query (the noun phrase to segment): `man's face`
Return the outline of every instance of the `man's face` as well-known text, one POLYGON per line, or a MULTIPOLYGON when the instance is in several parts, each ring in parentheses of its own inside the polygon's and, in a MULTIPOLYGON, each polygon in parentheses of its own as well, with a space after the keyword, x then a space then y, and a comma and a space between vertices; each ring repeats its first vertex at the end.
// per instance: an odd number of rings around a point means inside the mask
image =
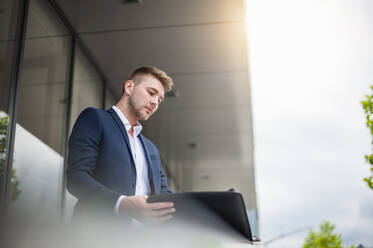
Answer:
POLYGON ((159 80, 154 77, 150 75, 142 75, 135 79, 136 83, 131 93, 128 97, 128 104, 129 102, 130 111, 134 114, 138 121, 144 121, 148 119, 158 108, 159 104, 163 101, 164 97, 164 88, 162 84, 159 80))

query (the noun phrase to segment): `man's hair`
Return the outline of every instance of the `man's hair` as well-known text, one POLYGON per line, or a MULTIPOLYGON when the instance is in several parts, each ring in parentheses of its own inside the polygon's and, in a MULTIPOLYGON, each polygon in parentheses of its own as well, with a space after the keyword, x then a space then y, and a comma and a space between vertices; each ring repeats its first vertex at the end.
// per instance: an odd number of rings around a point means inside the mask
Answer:
POLYGON ((173 79, 170 77, 163 71, 155 67, 151 66, 147 67, 141 67, 132 72, 132 73, 129 78, 131 80, 135 78, 136 76, 141 75, 151 75, 161 82, 165 90, 165 92, 168 92, 172 90, 173 84, 173 79))

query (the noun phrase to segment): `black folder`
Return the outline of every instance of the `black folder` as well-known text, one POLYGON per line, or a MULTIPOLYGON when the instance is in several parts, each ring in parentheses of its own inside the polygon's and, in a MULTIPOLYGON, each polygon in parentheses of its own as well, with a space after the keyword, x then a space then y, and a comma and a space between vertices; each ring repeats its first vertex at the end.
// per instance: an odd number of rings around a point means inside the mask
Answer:
POLYGON ((239 192, 225 191, 223 192, 197 192, 177 193, 157 195, 151 195, 146 201, 150 203, 157 202, 173 202, 176 210, 171 221, 181 221, 203 225, 210 228, 219 228, 223 225, 227 225, 234 229, 242 235, 250 242, 254 242, 249 223, 245 206, 242 195, 239 192))

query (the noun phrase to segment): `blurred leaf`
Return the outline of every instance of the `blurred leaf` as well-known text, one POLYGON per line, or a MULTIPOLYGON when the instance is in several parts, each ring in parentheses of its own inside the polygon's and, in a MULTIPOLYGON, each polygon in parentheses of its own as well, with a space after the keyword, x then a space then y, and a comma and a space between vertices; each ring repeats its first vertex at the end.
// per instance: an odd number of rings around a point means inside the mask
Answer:
MULTIPOLYGON (((0 169, 0 175, 3 175, 5 171, 5 159, 2 158, 5 157, 6 150, 7 134, 9 121, 9 117, 7 116, 3 116, 5 117, 0 117, 0 169)), ((11 195, 10 196, 11 201, 16 201, 21 191, 19 188, 19 181, 16 175, 16 170, 12 169, 10 188, 11 195)))
MULTIPOLYGON (((371 139, 371 144, 373 147, 373 120, 371 119, 373 114, 373 103, 372 98, 373 100, 373 94, 371 93, 372 94, 365 95, 365 97, 361 102, 363 108, 366 115, 366 126, 370 129, 371 139)), ((370 166, 370 171, 373 175, 373 154, 369 154, 371 155, 366 155, 364 156, 367 163, 369 163, 371 167, 370 166)), ((364 180, 371 189, 373 189, 373 176, 368 177, 364 178, 364 180)), ((373 85, 371 85, 370 88, 373 92, 373 85)))
MULTIPOLYGON (((320 231, 319 232, 315 232, 311 230, 306 238, 304 243, 303 248, 343 248, 342 243, 342 236, 339 234, 334 234, 333 232, 336 226, 327 221, 322 221, 319 227, 320 231)), ((353 246, 351 246, 351 248, 356 248, 353 246)))

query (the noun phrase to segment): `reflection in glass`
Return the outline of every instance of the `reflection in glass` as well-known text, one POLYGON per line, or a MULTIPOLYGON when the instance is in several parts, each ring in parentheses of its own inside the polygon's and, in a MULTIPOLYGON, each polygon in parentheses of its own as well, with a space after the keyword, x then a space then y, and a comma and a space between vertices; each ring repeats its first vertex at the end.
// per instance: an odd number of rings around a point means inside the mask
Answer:
POLYGON ((70 129, 72 128, 77 118, 81 111, 88 107, 103 108, 103 82, 101 78, 79 47, 76 47, 75 60, 74 65, 74 69, 73 92, 72 101, 70 129))
MULTIPOLYGON (((7 152, 6 148, 9 123, 9 100, 11 76, 11 67, 14 61, 14 51, 16 40, 15 33, 16 35, 16 28, 19 6, 19 1, 13 0, 3 0, 0 4, 0 203, 4 203, 5 199, 6 169, 6 158, 7 152)), ((10 193, 11 200, 15 200, 19 193, 16 176, 13 171, 12 181, 10 187, 13 190, 10 193)))
POLYGON ((70 50, 71 38, 56 17, 53 11, 46 6, 46 1, 32 0, 30 4, 22 70, 20 77, 18 98, 17 121, 15 136, 13 167, 19 180, 20 193, 17 200, 11 203, 10 210, 23 218, 34 221, 52 217, 58 218, 60 209, 60 199, 62 187, 64 139, 64 131, 68 70, 68 61, 70 50))

